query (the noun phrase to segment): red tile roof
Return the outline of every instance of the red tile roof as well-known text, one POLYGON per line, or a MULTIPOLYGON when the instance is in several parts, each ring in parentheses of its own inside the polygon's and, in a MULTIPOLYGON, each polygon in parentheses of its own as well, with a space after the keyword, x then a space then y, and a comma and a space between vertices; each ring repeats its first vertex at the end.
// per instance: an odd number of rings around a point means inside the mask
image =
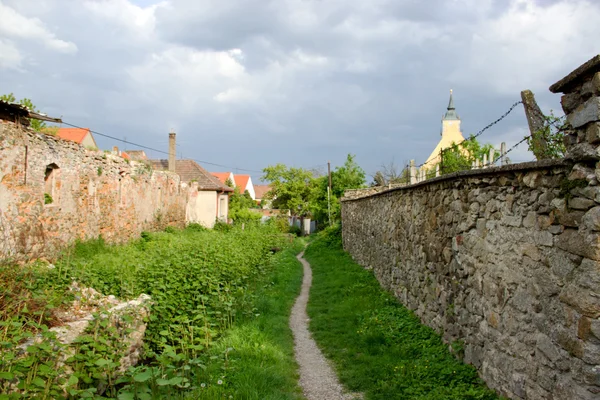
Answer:
POLYGON ((266 193, 271 190, 271 189, 270 185, 254 185, 255 194, 255 198, 258 200, 263 199, 266 193))
POLYGON ((90 133, 90 128, 58 128, 57 136, 65 140, 73 141, 80 144, 82 143, 86 135, 90 133))
POLYGON ((241 194, 242 193, 243 194, 247 188, 247 185, 250 178, 250 175, 241 175, 235 174, 234 177, 236 186, 238 186, 241 194))
POLYGON ((226 183, 227 179, 229 179, 232 174, 231 172, 212 172, 211 174, 217 178, 224 184, 226 183))
POLYGON ((121 154, 120 154, 122 158, 130 160, 131 159, 130 155, 126 152, 125 151, 121 151, 121 154))

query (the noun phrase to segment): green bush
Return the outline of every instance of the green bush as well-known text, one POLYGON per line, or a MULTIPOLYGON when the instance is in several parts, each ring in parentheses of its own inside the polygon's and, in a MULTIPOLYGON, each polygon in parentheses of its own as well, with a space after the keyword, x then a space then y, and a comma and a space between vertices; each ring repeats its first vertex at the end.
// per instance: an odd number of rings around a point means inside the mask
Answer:
POLYGON ((303 235, 301 234, 303 233, 301 228, 295 225, 291 225, 293 226, 290 226, 288 232, 298 237, 303 235))

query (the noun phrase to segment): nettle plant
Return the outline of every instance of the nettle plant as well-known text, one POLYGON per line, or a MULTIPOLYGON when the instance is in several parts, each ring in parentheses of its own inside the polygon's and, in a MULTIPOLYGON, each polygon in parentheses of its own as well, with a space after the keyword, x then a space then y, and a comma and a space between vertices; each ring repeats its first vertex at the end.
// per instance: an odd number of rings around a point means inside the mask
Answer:
POLYGON ((3 393, 12 393, 21 398, 94 398, 146 399, 159 398, 198 389, 201 382, 216 384, 226 376, 229 366, 226 352, 221 357, 209 356, 207 351, 239 317, 253 315, 254 287, 270 266, 272 247, 284 248, 288 239, 269 226, 219 232, 192 228, 184 230, 171 229, 161 233, 145 233, 141 239, 126 246, 109 246, 101 239, 77 244, 55 263, 55 268, 32 268, 28 276, 19 278, 21 283, 8 290, 19 293, 18 297, 35 297, 42 306, 39 314, 30 316, 23 312, 23 306, 10 308, 18 312, 7 313, 0 319, 3 347, 10 349, 0 355, 0 387, 3 393), (144 337, 144 354, 140 364, 123 372, 120 362, 124 339, 129 333, 127 316, 122 325, 111 324, 104 310, 99 310, 85 332, 66 350, 58 343, 49 327, 57 323, 48 318, 56 308, 66 309, 73 298, 67 289, 72 281, 124 300, 136 298, 144 292, 152 297, 152 305, 144 337), (34 337, 42 339, 24 350, 17 350, 20 343, 34 337), (207 365, 218 363, 220 375, 205 372, 207 365), (56 353, 66 354, 58 361, 56 353))

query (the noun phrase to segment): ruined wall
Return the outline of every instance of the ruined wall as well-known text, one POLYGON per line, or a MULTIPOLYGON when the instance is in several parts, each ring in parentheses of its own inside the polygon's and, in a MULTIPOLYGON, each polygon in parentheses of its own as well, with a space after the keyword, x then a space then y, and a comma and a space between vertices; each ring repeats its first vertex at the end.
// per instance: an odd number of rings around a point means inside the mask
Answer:
POLYGON ((415 185, 357 197, 358 193, 342 201, 343 242, 345 249, 362 265, 373 270, 380 283, 417 314, 423 322, 440 332, 447 341, 464 343, 464 360, 474 365, 488 385, 504 395, 518 399, 598 399, 600 394, 600 196, 598 154, 600 139, 600 57, 596 57, 596 70, 577 74, 578 83, 569 82, 569 107, 564 107, 573 128, 568 137, 568 160, 522 164, 467 172, 435 179, 415 185))
POLYGON ((100 235, 109 242, 121 242, 138 236, 144 230, 161 229, 168 225, 184 226, 187 200, 190 191, 198 189, 180 185, 178 175, 166 172, 154 172, 143 164, 134 162, 128 163, 120 157, 111 154, 88 150, 75 143, 17 127, 14 123, 3 121, 0 125, 0 259, 20 259, 55 255, 57 250, 77 239, 96 238, 100 235))

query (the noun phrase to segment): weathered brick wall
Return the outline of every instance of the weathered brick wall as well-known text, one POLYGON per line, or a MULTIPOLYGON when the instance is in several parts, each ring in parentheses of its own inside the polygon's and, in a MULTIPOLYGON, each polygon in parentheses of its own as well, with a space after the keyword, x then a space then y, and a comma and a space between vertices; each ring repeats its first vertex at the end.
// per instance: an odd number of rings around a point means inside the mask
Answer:
POLYGON ((13 122, 0 122, 0 259, 25 259, 43 256, 52 257, 61 248, 77 239, 96 238, 100 235, 109 242, 121 242, 138 236, 144 230, 161 229, 168 225, 184 226, 185 222, 185 211, 189 190, 179 184, 179 175, 153 171, 142 164, 133 162, 129 163, 120 157, 107 153, 86 150, 78 144, 17 127, 13 122), (53 203, 45 204, 45 193, 50 193, 53 203), (48 166, 57 168, 46 178, 48 166))
POLYGON ((464 345, 464 359, 475 366, 489 386, 508 397, 518 399, 600 399, 600 171, 600 56, 574 72, 572 79, 552 88, 565 91, 563 106, 573 129, 568 136, 568 160, 524 164, 460 173, 411 186, 342 200, 343 247, 362 265, 373 270, 380 283, 417 314, 423 322, 440 332, 448 342, 461 341, 464 345))

